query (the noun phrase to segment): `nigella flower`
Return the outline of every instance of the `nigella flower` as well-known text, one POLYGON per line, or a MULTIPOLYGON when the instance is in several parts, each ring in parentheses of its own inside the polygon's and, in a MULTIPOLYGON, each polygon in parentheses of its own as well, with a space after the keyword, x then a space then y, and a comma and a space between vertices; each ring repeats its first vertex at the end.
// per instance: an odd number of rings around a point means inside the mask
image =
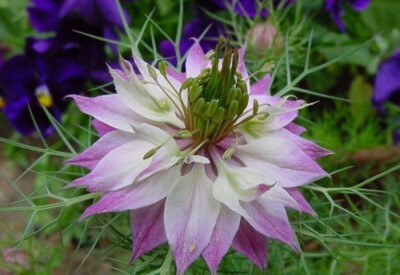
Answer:
POLYGON ((81 92, 84 86, 86 75, 85 68, 75 61, 73 51, 54 49, 50 47, 51 43, 47 40, 39 40, 27 38, 26 53, 14 57, 7 61, 0 70, 0 91, 2 88, 4 95, 4 112, 11 125, 23 135, 27 135, 36 130, 30 114, 29 107, 32 112, 40 130, 44 136, 50 135, 54 129, 51 123, 42 108, 42 106, 48 109, 53 116, 59 121, 67 103, 64 99, 67 94, 81 92))
POLYGON ((325 5, 326 9, 330 12, 332 17, 336 24, 343 33, 346 29, 344 24, 342 20, 342 18, 344 15, 343 5, 346 4, 352 8, 354 10, 358 11, 362 11, 368 7, 371 1, 372 0, 326 0, 325 5))
POLYGON ((249 258, 260 268, 267 268, 268 239, 283 241, 298 252, 299 247, 287 216, 286 207, 312 214, 316 214, 296 187, 328 175, 314 160, 331 153, 317 145, 300 137, 304 129, 293 123, 299 109, 307 105, 302 101, 268 96, 269 75, 251 86, 243 58, 243 50, 233 50, 227 43, 224 53, 220 52, 222 44, 220 40, 214 53, 208 52, 206 56, 197 41, 191 48, 186 61, 186 74, 179 74, 168 68, 161 62, 158 70, 133 56, 141 75, 136 75, 130 63, 122 61, 122 71, 110 69, 118 94, 100 96, 93 98, 72 95, 81 111, 95 117, 94 124, 102 136, 93 146, 67 162, 91 169, 89 174, 74 181, 69 186, 86 186, 89 192, 103 192, 101 199, 86 210, 82 218, 95 214, 130 210, 133 239, 133 260, 167 241, 175 258, 178 274, 183 274, 193 261, 201 255, 214 275, 221 260, 231 246, 249 258))

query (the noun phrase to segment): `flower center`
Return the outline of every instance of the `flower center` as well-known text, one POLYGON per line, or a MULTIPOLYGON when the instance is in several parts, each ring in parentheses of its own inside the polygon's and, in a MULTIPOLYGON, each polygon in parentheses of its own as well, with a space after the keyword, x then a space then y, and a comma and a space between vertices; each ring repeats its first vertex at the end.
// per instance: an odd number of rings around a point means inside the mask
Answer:
POLYGON ((47 85, 45 84, 40 84, 35 90, 35 94, 40 104, 47 108, 51 107, 53 103, 53 99, 51 95, 47 85))
POLYGON ((222 43, 222 39, 220 39, 211 59, 211 68, 204 69, 199 76, 193 79, 188 87, 188 115, 185 122, 187 129, 193 134, 192 138, 195 144, 205 143, 212 144, 217 142, 232 131, 236 121, 240 118, 248 104, 249 98, 246 81, 242 79, 241 73, 237 69, 239 56, 237 48, 233 50, 228 41, 227 41, 222 60, 220 62, 220 55, 222 43))
POLYGON ((3 97, 1 95, 0 98, 0 110, 4 108, 6 104, 6 103, 3 97))

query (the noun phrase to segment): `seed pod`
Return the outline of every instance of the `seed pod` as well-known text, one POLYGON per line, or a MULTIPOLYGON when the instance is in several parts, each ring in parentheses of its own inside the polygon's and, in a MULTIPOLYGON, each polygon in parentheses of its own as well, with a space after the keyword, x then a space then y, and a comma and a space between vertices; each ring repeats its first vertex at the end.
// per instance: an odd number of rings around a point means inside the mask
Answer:
POLYGON ((244 81, 240 81, 239 80, 238 85, 240 88, 243 94, 244 93, 248 93, 247 88, 247 86, 245 82, 244 81))
POLYGON ((216 123, 220 123, 224 118, 226 110, 222 107, 218 107, 218 108, 215 114, 212 119, 212 122, 216 123))
POLYGON ((185 138, 191 138, 193 134, 192 133, 191 131, 184 129, 179 131, 177 132, 179 133, 177 133, 179 137, 187 139, 185 138))
POLYGON ((229 148, 225 151, 223 155, 223 159, 226 160, 230 159, 234 153, 236 149, 236 147, 231 147, 229 148))

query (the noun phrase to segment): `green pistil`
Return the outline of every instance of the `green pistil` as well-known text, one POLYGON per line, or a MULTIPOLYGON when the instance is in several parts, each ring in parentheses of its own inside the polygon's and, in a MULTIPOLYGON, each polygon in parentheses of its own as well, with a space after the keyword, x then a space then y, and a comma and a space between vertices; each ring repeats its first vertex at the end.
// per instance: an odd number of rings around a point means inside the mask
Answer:
POLYGON ((192 138, 195 144, 202 144, 206 139, 208 144, 212 144, 217 142, 231 131, 235 122, 243 113, 248 103, 249 97, 246 82, 242 79, 242 75, 237 70, 239 56, 238 51, 230 46, 229 39, 226 43, 225 49, 223 54, 222 65, 220 69, 218 67, 220 60, 221 49, 224 41, 220 38, 213 55, 210 59, 211 67, 203 70, 198 77, 189 80, 183 83, 181 90, 188 88, 188 115, 185 122, 188 131, 193 133, 192 138))

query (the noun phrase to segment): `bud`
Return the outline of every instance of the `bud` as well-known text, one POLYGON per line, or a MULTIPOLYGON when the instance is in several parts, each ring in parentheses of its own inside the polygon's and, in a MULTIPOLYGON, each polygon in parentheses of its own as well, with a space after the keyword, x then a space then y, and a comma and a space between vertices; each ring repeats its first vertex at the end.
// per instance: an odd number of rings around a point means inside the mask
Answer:
POLYGON ((158 68, 162 76, 166 77, 167 74, 167 70, 165 61, 161 60, 158 64, 158 68))
POLYGON ((184 90, 188 88, 193 83, 193 79, 194 78, 190 77, 188 78, 183 82, 181 87, 180 90, 184 90))
POLYGON ((236 147, 231 147, 229 148, 225 151, 223 155, 223 159, 226 160, 230 159, 234 153, 236 149, 236 147))
POLYGON ((191 131, 185 129, 183 130, 178 131, 178 136, 182 138, 191 138, 193 134, 192 133, 191 131))
POLYGON ((147 64, 147 67, 149 74, 151 77, 152 78, 155 80, 157 79, 157 74, 155 70, 151 65, 147 64))
POLYGON ((271 50, 276 49, 280 50, 284 48, 284 40, 281 34, 278 32, 276 27, 270 22, 265 22, 261 23, 257 23, 247 32, 247 39, 249 40, 250 50, 258 57, 263 57, 271 50))

